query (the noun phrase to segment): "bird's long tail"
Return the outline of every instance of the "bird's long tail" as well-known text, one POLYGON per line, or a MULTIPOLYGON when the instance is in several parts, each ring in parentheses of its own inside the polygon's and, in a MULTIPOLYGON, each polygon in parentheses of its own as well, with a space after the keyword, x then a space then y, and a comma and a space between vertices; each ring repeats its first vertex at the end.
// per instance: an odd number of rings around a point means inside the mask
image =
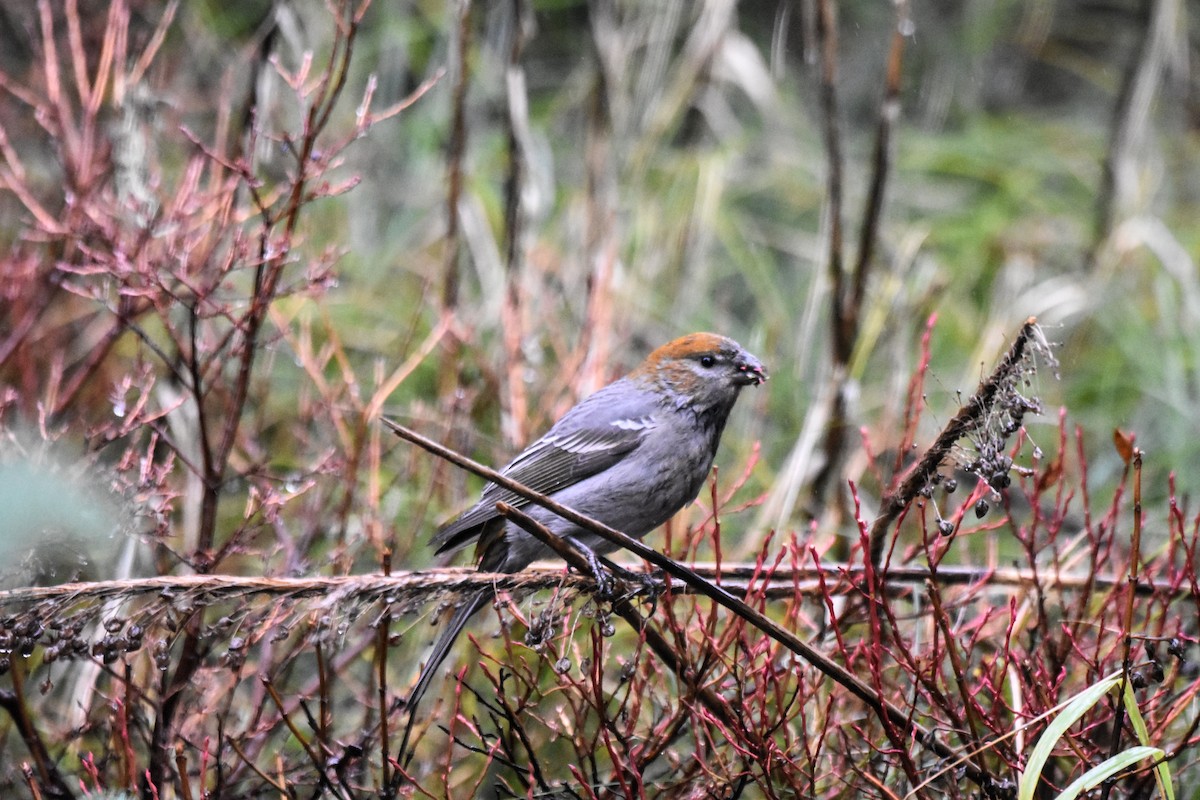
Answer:
POLYGON ((472 596, 458 608, 450 621, 440 634, 420 675, 405 704, 409 716, 398 753, 398 760, 405 765, 411 756, 407 751, 410 734, 415 720, 417 707, 423 695, 438 672, 439 668, 449 653, 454 643, 470 618, 494 597, 494 593, 488 589, 477 593, 472 596))

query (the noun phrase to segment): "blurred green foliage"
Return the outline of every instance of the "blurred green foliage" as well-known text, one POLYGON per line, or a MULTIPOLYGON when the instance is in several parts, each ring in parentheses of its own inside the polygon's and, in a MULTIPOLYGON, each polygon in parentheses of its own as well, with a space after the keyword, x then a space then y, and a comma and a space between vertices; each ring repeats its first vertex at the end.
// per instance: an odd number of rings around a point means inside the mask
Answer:
MULTIPOLYGON (((829 166, 812 3, 535 2, 521 21, 510 4, 474 3, 467 20, 466 63, 457 64, 456 3, 415 1, 373 4, 364 18, 330 136, 354 140, 322 180, 360 180, 354 188, 305 207, 287 275, 299 285, 328 252, 338 253, 334 278, 276 302, 243 431, 219 518, 223 533, 247 524, 252 478, 291 490, 310 478, 319 489, 290 500, 278 528, 257 518, 230 561, 249 571, 276 566, 296 538, 304 552, 289 567, 309 571, 378 569, 380 553, 363 544, 377 520, 364 510, 372 479, 381 477, 379 509, 396 569, 426 566, 433 558, 425 544, 437 521, 471 501, 480 483, 386 438, 382 463, 351 472, 349 452, 370 435, 338 431, 332 421, 408 358, 441 321, 448 261, 448 155, 456 83, 465 68, 463 192, 457 203, 461 293, 451 311, 459 344, 442 343, 395 388, 384 410, 487 463, 499 465, 542 429, 580 394, 627 370, 655 345, 689 330, 712 329, 735 337, 768 363, 773 380, 746 394, 730 423, 719 458, 722 488, 731 486, 761 441, 761 460, 735 502, 798 494, 782 523, 795 531, 809 525, 807 487, 822 458, 817 444, 801 471, 787 468, 832 381, 829 166), (519 120, 523 210, 515 278, 505 266, 511 113, 519 120), (436 87, 396 117, 356 134, 354 113, 372 80, 375 112, 400 101, 444 68, 436 87), (506 80, 514 31, 527 22, 522 67, 528 112, 511 111, 506 80), (503 300, 511 279, 521 304, 516 321, 503 319, 503 300), (529 403, 512 423, 513 375, 529 403), (516 352, 505 348, 506 325, 516 325, 516 352)), ((853 265, 873 175, 872 157, 892 30, 905 30, 898 115, 884 166, 886 188, 847 395, 852 451, 834 485, 856 480, 869 511, 881 492, 861 457, 862 436, 889 468, 902 441, 906 393, 930 316, 936 315, 919 444, 933 437, 1031 314, 1060 345, 1061 383, 1043 373, 1036 388, 1048 411, 1031 435, 1050 453, 1059 405, 1083 428, 1093 482, 1113 485, 1124 467, 1109 443, 1113 427, 1132 432, 1148 452, 1146 506, 1162 499, 1172 470, 1186 496, 1197 486, 1200 323, 1200 62, 1195 9, 1180 4, 1008 2, 901 4, 839 3, 836 141, 844 157, 844 262, 853 265), (1122 116, 1125 82, 1151 61, 1147 110, 1122 116), (1143 49, 1151 10, 1176 9, 1160 37, 1143 49), (1118 119, 1133 132, 1126 147, 1114 146, 1118 119), (1123 178, 1114 190, 1103 183, 1108 160, 1123 178)), ((145 81, 153 120, 156 189, 169 196, 198 143, 224 135, 245 145, 257 191, 288 186, 296 132, 308 109, 279 73, 324 68, 333 39, 324 3, 183 4, 145 81)), ((74 201, 44 130, 6 99, 0 123, 46 205, 56 214, 74 201)), ((24 256, 54 265, 11 193, 0 191, 0 237, 14 271, 24 256)), ((0 69, 18 79, 33 70, 37 19, 13 11, 0 36, 0 69)), ((164 361, 146 345, 166 339, 152 319, 114 347, 115 374, 164 361)), ((107 372, 61 422, 79 437, 112 413, 107 372)), ((747 511, 723 523, 736 557, 756 550, 755 516, 747 511)), ((146 42, 161 11, 160 3, 134 2, 133 41, 146 42)), ((3 372, 4 402, 35 416, 41 397, 19 398, 28 386, 3 372)), ((61 315, 72 319, 105 309, 72 296, 61 315)), ((830 533, 855 537, 843 517, 830 533)), ((3 316, 0 343, 16 324, 3 316)))
MULTIPOLYGON (((1200 238, 1196 57, 1195 20, 1179 5, 1155 51, 1142 49, 1149 7, 1131 1, 1105 5, 915 3, 899 23, 893 7, 861 1, 839 4, 836 135, 844 158, 845 263, 854 264, 869 185, 889 37, 898 24, 906 31, 899 110, 886 165, 886 192, 852 377, 856 383, 850 425, 865 427, 876 452, 896 445, 904 384, 916 365, 918 340, 929 315, 936 312, 927 432, 948 417, 1027 315, 1037 315, 1062 347, 1062 383, 1043 382, 1048 409, 1064 403, 1107 461, 1108 428, 1134 431, 1161 474, 1200 460, 1190 429, 1200 396, 1195 360, 1200 310, 1195 251, 1200 238), (1117 193, 1112 226, 1097 230, 1104 174, 1127 77, 1158 52, 1147 115, 1130 117, 1136 135, 1118 168, 1133 177, 1117 193)), ((830 379, 828 158, 811 4, 586 3, 534 2, 524 20, 523 223, 519 253, 521 375, 531 399, 525 436, 536 434, 582 389, 575 376, 560 374, 560 362, 591 325, 600 325, 609 347, 599 378, 615 377, 655 344, 688 329, 717 329, 743 341, 768 361, 776 378, 735 415, 720 463, 737 469, 757 439, 764 447, 753 489, 766 492, 830 379)), ((356 188, 307 209, 295 271, 326 250, 339 253, 335 283, 280 305, 289 321, 307 326, 316 350, 336 342, 347 362, 325 364, 329 382, 397 363, 437 322, 446 267, 447 150, 458 68, 454 4, 373 5, 364 18, 334 130, 349 135, 357 102, 371 78, 376 111, 400 100, 440 69, 449 70, 429 95, 353 143, 329 179, 362 178, 356 188)), ((506 185, 510 168, 506 71, 516 19, 509 4, 478 4, 468 17, 463 196, 459 199, 462 289, 456 313, 467 338, 462 349, 438 351, 392 394, 388 410, 448 432, 486 462, 502 463, 521 443, 505 441, 498 419, 505 409, 501 308, 506 279, 506 185), (448 417, 455 385, 469 405, 448 417)), ((232 95, 233 122, 258 129, 256 161, 268 187, 288 173, 285 133, 303 116, 265 54, 289 71, 328 58, 329 23, 323 4, 182 4, 148 83, 161 110, 156 152, 168 186, 190 146, 177 127, 214 136, 214 107, 232 95)), ((277 468, 290 471, 310 462, 287 415, 297 398, 311 398, 310 379, 282 346, 260 365, 267 405, 258 412, 277 468)), ((31 162, 33 185, 53 186, 54 171, 25 121, 5 119, 9 139, 31 162)), ((424 508, 433 472, 398 476, 395 489, 424 508)), ((460 485, 449 493, 435 492, 435 518, 468 501, 460 485)), ((157 18, 151 4, 140 10, 134 39, 144 42, 157 18)), ((13 213, 0 228, 3 241, 19 240, 21 216, 13 213)), ((19 75, 23 49, 15 46, 4 64, 19 75)), ((404 563, 424 561, 419 548, 404 563)))

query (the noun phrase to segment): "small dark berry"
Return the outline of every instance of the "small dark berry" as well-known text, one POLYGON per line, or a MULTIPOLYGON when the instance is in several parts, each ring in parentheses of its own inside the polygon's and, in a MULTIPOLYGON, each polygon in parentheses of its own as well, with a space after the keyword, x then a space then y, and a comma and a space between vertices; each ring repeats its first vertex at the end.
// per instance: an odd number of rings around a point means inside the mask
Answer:
POLYGON ((1177 637, 1173 637, 1169 640, 1168 647, 1168 651, 1171 655, 1180 660, 1184 659, 1186 651, 1186 645, 1182 640, 1177 637))

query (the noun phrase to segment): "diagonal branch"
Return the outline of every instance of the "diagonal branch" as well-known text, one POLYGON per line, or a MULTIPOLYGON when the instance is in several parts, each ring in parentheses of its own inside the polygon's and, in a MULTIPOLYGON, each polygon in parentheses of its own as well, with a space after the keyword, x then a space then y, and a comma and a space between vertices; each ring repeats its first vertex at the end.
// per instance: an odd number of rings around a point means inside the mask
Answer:
MULTIPOLYGON (((659 553, 641 542, 553 500, 469 458, 423 436, 388 418, 381 417, 382 422, 399 436, 431 453, 498 485, 547 509, 581 528, 637 555, 742 618, 840 684, 870 708, 877 717, 894 726, 940 757, 954 760, 959 755, 954 749, 935 738, 931 731, 913 720, 909 714, 881 697, 853 674, 740 599, 704 579, 683 565, 659 553)), ((981 786, 991 784, 991 776, 978 768, 966 764, 964 777, 981 786)))

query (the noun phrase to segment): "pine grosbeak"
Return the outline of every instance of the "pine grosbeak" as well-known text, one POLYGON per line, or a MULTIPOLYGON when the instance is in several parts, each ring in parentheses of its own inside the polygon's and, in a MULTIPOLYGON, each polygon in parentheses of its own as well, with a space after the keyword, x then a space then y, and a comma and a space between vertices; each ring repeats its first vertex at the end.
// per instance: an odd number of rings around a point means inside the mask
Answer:
MULTIPOLYGON (((726 421, 743 386, 762 383, 768 376, 759 360, 728 337, 697 332, 677 339, 653 351, 639 367, 575 405, 545 434, 501 470, 502 474, 635 538, 642 538, 696 498, 710 471, 726 421)), ((499 500, 520 508, 558 535, 599 554, 613 551, 613 544, 496 485, 488 484, 475 505, 440 529, 431 540, 439 554, 475 542, 479 569, 510 574, 554 554, 534 537, 499 515, 495 507, 499 500)), ((457 609, 448 627, 440 635, 407 703, 411 713, 469 618, 494 596, 490 590, 473 595, 457 609)))

